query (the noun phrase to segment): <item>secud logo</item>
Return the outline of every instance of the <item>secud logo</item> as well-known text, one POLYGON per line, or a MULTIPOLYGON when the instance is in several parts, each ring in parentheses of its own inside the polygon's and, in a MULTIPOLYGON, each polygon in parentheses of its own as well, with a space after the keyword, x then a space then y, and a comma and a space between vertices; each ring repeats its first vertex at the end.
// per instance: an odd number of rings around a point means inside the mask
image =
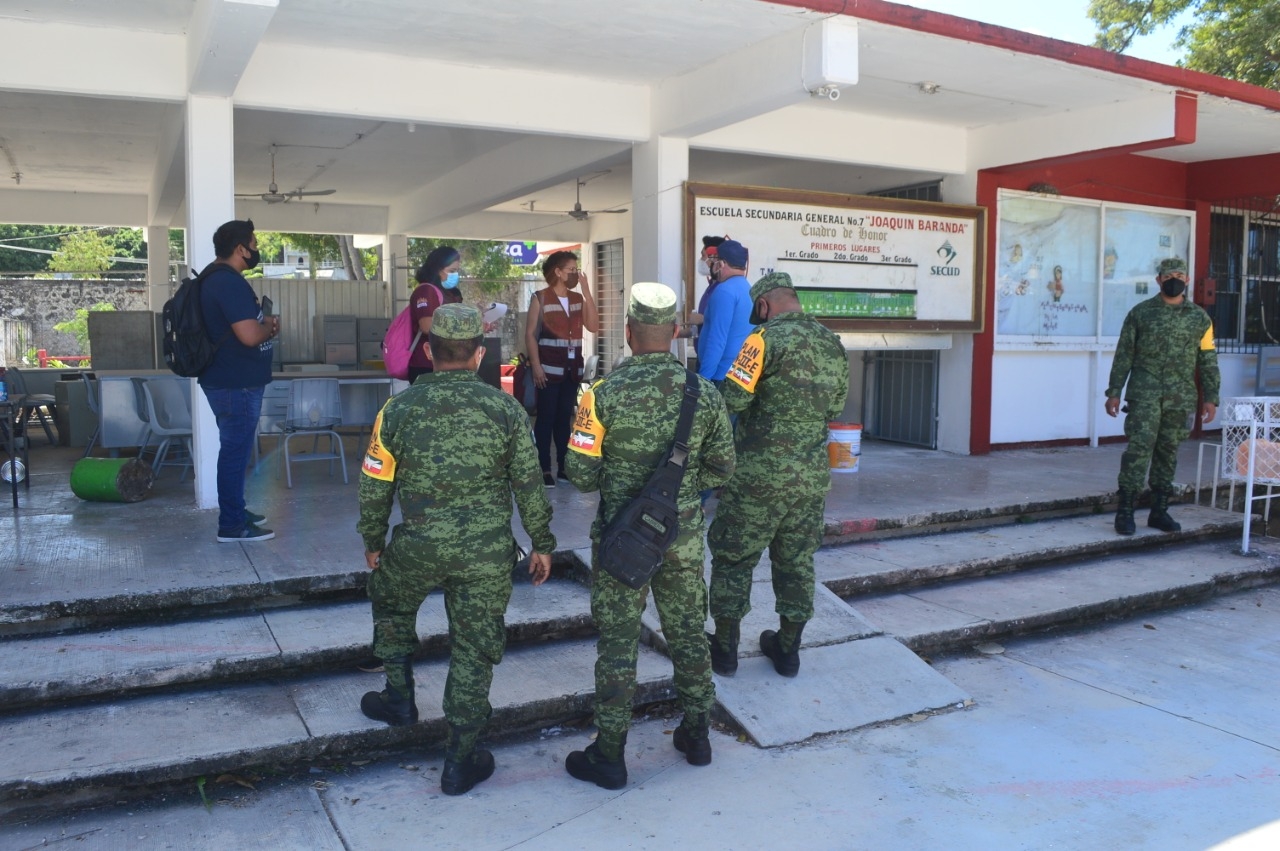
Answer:
POLYGON ((943 265, 930 266, 930 274, 934 276, 959 276, 962 270, 957 266, 952 266, 951 263, 957 256, 957 252, 947 239, 935 252, 942 259, 943 265))

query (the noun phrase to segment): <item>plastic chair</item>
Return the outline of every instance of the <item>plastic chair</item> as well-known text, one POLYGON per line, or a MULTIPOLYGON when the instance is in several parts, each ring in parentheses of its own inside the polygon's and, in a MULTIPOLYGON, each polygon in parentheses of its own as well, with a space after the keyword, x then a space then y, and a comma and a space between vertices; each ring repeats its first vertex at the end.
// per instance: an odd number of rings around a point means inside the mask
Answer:
POLYGON ((49 415, 55 408, 55 397, 49 394, 28 394, 21 370, 15 367, 7 369, 6 380, 11 383, 11 393, 18 396, 19 412, 17 422, 20 433, 25 433, 26 427, 34 417, 40 424, 50 445, 57 443, 50 428, 49 415))
POLYGON ((183 379, 160 378, 145 381, 142 386, 148 414, 150 434, 161 438, 152 466, 157 476, 166 464, 182 467, 180 482, 185 480, 186 471, 193 467, 191 442, 192 434, 192 421, 189 382, 183 379), (186 453, 174 459, 168 455, 175 440, 186 453))
POLYGON ((145 460, 146 453, 155 436, 151 428, 149 411, 147 406, 144 388, 147 381, 152 380, 142 377, 135 376, 130 378, 131 384, 134 392, 135 412, 142 425, 139 435, 137 456, 140 460, 145 460))
POLYGON ((255 476, 261 469, 261 448, 260 443, 263 436, 283 438, 284 432, 284 424, 287 419, 292 382, 276 380, 267 385, 264 391, 260 414, 253 445, 253 462, 255 476))
POLYGON ((80 377, 85 385, 87 404, 94 419, 94 429, 85 449, 84 458, 90 456, 99 437, 101 426, 100 408, 97 382, 87 373, 81 373, 80 377))
POLYGON ((291 383, 288 411, 284 423, 283 455, 287 486, 292 489, 291 462, 328 460, 330 477, 334 460, 340 461, 344 484, 348 483, 344 449, 341 437, 335 430, 342 420, 339 380, 331 378, 293 379, 291 383), (295 437, 308 434, 314 437, 312 452, 298 456, 290 456, 290 442, 295 437), (329 451, 324 453, 318 451, 319 436, 329 436, 329 451))

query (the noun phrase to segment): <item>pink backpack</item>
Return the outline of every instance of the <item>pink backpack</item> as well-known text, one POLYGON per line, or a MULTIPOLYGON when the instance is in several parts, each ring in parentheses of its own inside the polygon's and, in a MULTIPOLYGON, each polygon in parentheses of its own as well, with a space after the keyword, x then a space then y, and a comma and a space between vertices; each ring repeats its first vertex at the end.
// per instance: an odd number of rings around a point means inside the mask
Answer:
MULTIPOLYGON (((393 378, 404 380, 409 377, 409 365, 413 351, 421 341, 421 333, 414 322, 412 316, 412 302, 391 321, 382 343, 382 349, 385 371, 393 378)), ((440 302, 443 303, 443 293, 433 285, 440 302)))

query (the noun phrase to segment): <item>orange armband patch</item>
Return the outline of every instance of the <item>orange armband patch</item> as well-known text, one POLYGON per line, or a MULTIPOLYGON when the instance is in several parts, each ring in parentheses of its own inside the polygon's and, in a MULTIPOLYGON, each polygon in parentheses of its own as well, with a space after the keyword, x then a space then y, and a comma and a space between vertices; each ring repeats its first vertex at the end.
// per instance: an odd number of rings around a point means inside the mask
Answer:
POLYGON ((1201 351, 1209 351, 1216 349, 1215 341, 1214 330, 1211 322, 1210 325, 1201 340, 1199 347, 1201 351))
POLYGON ((594 387, 584 393, 577 411, 569 441, 569 450, 593 457, 601 457, 603 440, 606 432, 595 411, 594 387))
POLYGON ((757 382, 762 372, 765 358, 765 340, 763 328, 747 337, 736 359, 727 372, 726 377, 750 393, 754 393, 757 382))
POLYGON ((363 474, 380 481, 394 481, 397 463, 395 458, 382 441, 381 435, 382 415, 380 410, 375 420, 370 441, 361 469, 363 474))

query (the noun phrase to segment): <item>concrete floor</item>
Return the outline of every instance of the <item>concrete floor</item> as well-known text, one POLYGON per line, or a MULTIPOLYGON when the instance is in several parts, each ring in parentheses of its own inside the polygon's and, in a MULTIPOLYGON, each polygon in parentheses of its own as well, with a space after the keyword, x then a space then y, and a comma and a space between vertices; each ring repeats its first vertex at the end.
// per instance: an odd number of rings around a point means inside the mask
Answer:
POLYGON ((1107 848, 1180 849, 1280 847, 1280 725, 1275 712, 1275 684, 1280 681, 1280 588, 1244 592, 1192 608, 1069 635, 1012 642, 997 656, 972 654, 934 660, 937 669, 975 698, 967 709, 765 751, 717 733, 713 765, 694 769, 670 746, 671 718, 638 722, 627 747, 631 785, 615 793, 573 780, 562 771, 563 756, 589 742, 582 731, 545 730, 537 737, 496 747, 497 774, 465 797, 447 798, 438 791, 438 756, 412 751, 362 765, 318 765, 307 774, 286 778, 232 777, 207 779, 208 810, 193 787, 165 799, 0 827, 0 847, 26 849, 72 840, 81 848, 166 848, 379 849, 391 847, 490 849, 639 848, 972 849, 1107 848))

